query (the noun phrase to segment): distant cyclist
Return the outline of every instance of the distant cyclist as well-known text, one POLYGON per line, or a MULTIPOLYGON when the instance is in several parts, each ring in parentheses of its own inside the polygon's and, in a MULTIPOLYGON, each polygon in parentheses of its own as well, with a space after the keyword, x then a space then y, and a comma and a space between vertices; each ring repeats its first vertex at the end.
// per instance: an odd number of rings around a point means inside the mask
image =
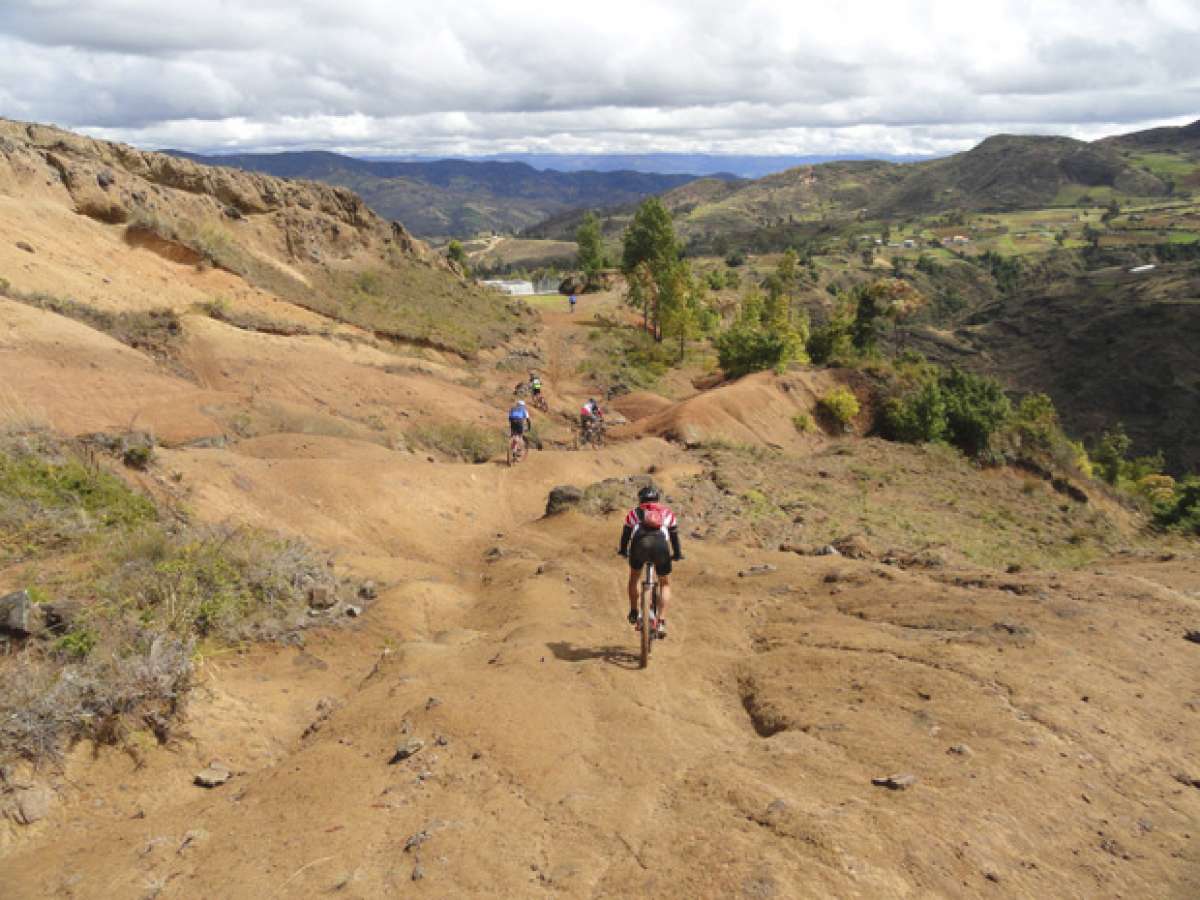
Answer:
POLYGON ((659 639, 666 639, 666 611, 671 597, 670 580, 672 561, 682 560, 677 520, 670 508, 660 502, 660 494, 654 484, 641 488, 638 494, 638 504, 625 515, 618 554, 628 558, 630 569, 627 587, 630 606, 628 622, 636 626, 640 624, 638 607, 639 575, 644 565, 649 562, 653 564, 660 583, 657 635, 659 639))
POLYGON ((508 415, 508 419, 510 427, 510 436, 519 436, 523 437, 531 430, 531 418, 524 400, 519 400, 516 405, 511 408, 508 415))
POLYGON ((602 409, 593 397, 583 404, 580 410, 580 424, 585 433, 589 430, 589 428, 602 422, 604 417, 602 409))
POLYGON ((541 397, 543 387, 541 379, 534 371, 529 372, 529 387, 531 392, 532 398, 536 400, 541 397))

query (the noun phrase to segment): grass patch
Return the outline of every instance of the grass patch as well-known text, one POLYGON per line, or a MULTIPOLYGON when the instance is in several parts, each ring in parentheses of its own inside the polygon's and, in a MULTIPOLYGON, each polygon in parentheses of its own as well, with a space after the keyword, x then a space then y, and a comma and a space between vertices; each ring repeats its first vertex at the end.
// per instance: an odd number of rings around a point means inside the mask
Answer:
POLYGON ((153 521, 157 516, 154 505, 146 498, 132 492, 119 478, 85 462, 83 458, 43 432, 7 435, 0 444, 0 563, 18 562, 51 550, 71 549, 85 538, 102 532, 136 526, 153 521))
POLYGON ((441 423, 410 428, 405 434, 412 445, 432 450, 476 464, 484 463, 506 451, 505 437, 499 430, 465 423, 441 423))
POLYGON ((319 332, 299 324, 272 319, 249 311, 232 309, 226 301, 220 298, 199 303, 195 307, 196 311, 213 319, 242 330, 282 336, 312 335, 319 332))
POLYGON ((107 334, 122 343, 161 359, 173 358, 182 338, 182 326, 175 312, 167 308, 134 312, 108 312, 66 297, 58 297, 42 292, 19 292, 0 281, 0 294, 14 301, 75 320, 93 329, 107 334))

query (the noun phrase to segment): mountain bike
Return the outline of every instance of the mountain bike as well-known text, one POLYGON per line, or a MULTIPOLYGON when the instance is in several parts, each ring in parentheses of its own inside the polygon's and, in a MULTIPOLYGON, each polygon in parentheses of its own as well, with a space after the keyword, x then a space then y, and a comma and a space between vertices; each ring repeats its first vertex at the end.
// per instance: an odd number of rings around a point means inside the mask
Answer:
POLYGON ((545 394, 539 392, 532 395, 531 404, 544 413, 549 413, 549 407, 544 395, 545 394))
POLYGON ((575 441, 575 449, 581 449, 586 445, 591 445, 593 449, 598 449, 604 446, 606 438, 606 427, 603 421, 593 418, 581 426, 581 430, 575 441))
POLYGON ((645 669, 648 665, 653 641, 657 640, 660 589, 655 567, 653 562, 647 562, 643 567, 643 578, 641 587, 638 630, 640 631, 640 667, 645 669))
POLYGON ((523 460, 527 451, 526 441, 523 434, 519 435, 510 435, 507 453, 507 464, 511 467, 523 460))

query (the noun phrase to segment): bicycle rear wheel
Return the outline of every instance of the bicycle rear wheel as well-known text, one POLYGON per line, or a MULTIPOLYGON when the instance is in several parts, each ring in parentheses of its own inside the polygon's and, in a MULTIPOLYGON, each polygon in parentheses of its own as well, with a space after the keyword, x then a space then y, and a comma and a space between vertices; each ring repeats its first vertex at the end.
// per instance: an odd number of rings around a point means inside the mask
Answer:
POLYGON ((651 604, 650 599, 653 588, 649 585, 643 582, 641 593, 640 613, 641 617, 640 638, 640 667, 644 669, 648 666, 651 648, 652 635, 651 630, 651 604))

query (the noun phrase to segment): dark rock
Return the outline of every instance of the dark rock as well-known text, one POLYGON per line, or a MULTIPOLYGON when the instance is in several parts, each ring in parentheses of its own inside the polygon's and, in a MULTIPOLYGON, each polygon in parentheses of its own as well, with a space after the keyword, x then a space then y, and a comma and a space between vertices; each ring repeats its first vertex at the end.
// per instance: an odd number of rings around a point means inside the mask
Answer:
POLYGON ((358 590, 358 595, 360 599, 367 601, 376 599, 378 595, 377 585, 374 581, 368 580, 361 585, 358 590))
POLYGON ((310 607, 315 610, 325 610, 331 608, 337 600, 333 592, 327 585, 315 585, 309 588, 308 602, 310 607))
POLYGON ((484 557, 486 561, 493 562, 502 558, 506 555, 506 551, 502 548, 498 546, 494 546, 485 552, 484 557))
POLYGON ((28 592, 23 590, 0 597, 0 631, 19 637, 26 637, 34 631, 34 607, 28 592))
POLYGON ((948 753, 961 756, 969 756, 973 754, 973 752, 967 744, 956 744, 948 748, 948 753))
POLYGON ((905 790, 915 784, 918 780, 916 776, 911 774, 897 774, 892 776, 873 778, 872 785, 885 787, 891 790, 905 790))
POLYGON ((73 623, 84 608, 84 604, 78 601, 70 600, 57 600, 39 605, 46 628, 53 634, 60 635, 69 631, 73 623))
POLYGON ((361 616, 363 611, 361 607, 353 605, 347 605, 345 608, 345 612, 348 617, 355 618, 361 616))
POLYGON ((550 516, 576 506, 582 502, 584 494, 581 489, 572 485, 559 485, 550 491, 546 504, 545 515, 550 516))
POLYGON ((232 220, 240 220, 244 218, 242 211, 235 206, 226 206, 223 212, 226 217, 232 220))
POLYGON ((97 183, 99 187, 106 190, 115 183, 115 179, 112 173, 106 170, 102 170, 97 173, 96 177, 97 183))
POLYGON ((1179 773, 1175 775, 1175 780, 1184 785, 1200 789, 1200 777, 1193 777, 1189 774, 1185 773, 1179 773))
POLYGON ((401 745, 395 752, 393 756, 389 761, 389 764, 395 764, 410 758, 414 756, 424 748, 424 742, 417 739, 412 739, 401 745))
POLYGON ((1190 630, 1183 635, 1187 641, 1200 644, 1200 630, 1190 630))
POLYGON ((232 777, 232 772, 222 762, 212 761, 209 766, 195 775, 193 783, 198 786, 209 788, 214 788, 224 784, 232 777))
POLYGON ((22 251, 32 254, 36 252, 32 245, 25 241, 17 241, 15 246, 22 251))

